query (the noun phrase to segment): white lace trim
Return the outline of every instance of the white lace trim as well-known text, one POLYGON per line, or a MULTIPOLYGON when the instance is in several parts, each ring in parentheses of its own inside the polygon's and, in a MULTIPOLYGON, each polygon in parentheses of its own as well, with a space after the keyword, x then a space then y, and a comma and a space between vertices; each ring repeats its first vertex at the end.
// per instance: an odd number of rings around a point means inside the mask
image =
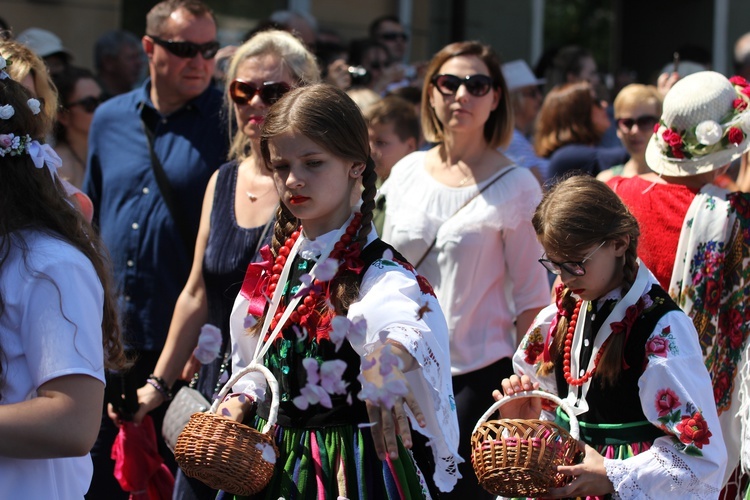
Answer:
MULTIPOLYGON (((653 460, 661 470, 661 476, 667 474, 669 483, 667 485, 657 484, 652 484, 660 493, 679 492, 681 498, 699 498, 716 499, 720 490, 697 477, 687 464, 674 449, 656 445, 644 453, 652 455, 653 460), (668 485, 668 489, 663 487, 668 485)), ((643 464, 639 464, 638 461, 605 459, 604 464, 607 475, 614 487, 619 499, 655 499, 645 490, 649 485, 650 481, 646 480, 646 476, 638 473, 643 471, 643 464)))
MULTIPOLYGON (((444 378, 442 370, 451 368, 440 366, 438 358, 429 346, 421 331, 416 328, 411 328, 400 325, 393 325, 388 328, 388 338, 398 341, 418 362, 421 368, 421 375, 431 389, 430 397, 440 429, 431 429, 429 425, 424 429, 414 425, 414 429, 427 437, 435 460, 435 471, 433 479, 439 490, 445 492, 451 491, 461 476, 458 470, 458 464, 464 461, 459 455, 450 450, 456 450, 458 437, 457 432, 457 426, 451 426, 451 422, 456 422, 455 405, 450 377, 444 378)), ((407 373, 407 380, 416 373, 407 373)), ((407 413, 411 414, 407 407, 407 413)))

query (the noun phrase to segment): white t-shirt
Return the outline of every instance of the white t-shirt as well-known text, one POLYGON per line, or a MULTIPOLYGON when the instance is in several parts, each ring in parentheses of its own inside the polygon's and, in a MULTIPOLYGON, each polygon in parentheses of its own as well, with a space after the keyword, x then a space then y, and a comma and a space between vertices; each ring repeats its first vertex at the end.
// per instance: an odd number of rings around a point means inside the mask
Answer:
MULTIPOLYGON (((0 291, 5 302, 5 309, 0 319, 0 345, 2 349, 3 384, 0 388, 2 406, 36 398, 37 389, 48 381, 71 374, 85 374, 104 382, 102 335, 103 290, 91 262, 79 251, 67 243, 37 232, 24 231, 23 235, 28 250, 25 261, 18 245, 12 245, 7 259, 0 270, 0 291)), ((46 459, 20 459, 0 457, 0 496, 8 498, 81 499, 89 488, 93 472, 90 455, 81 457, 46 459)))
POLYGON ((414 265, 418 263, 437 233, 437 242, 417 270, 433 285, 449 326, 452 374, 458 375, 474 371, 505 357, 511 357, 516 349, 515 321, 516 313, 550 304, 549 284, 546 271, 537 261, 544 253, 531 224, 532 214, 541 199, 541 188, 531 172, 523 168, 514 168, 458 212, 491 178, 478 185, 454 188, 439 183, 424 168, 425 152, 414 152, 397 163, 381 189, 386 198, 386 214, 382 239, 393 245, 414 265))

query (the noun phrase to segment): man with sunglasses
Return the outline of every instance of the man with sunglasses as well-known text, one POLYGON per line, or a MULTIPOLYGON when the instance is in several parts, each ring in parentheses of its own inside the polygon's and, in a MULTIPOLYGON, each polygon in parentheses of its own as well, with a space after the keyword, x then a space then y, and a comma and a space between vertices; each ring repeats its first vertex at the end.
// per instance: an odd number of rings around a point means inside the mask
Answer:
POLYGON ((371 24, 369 30, 370 38, 379 42, 386 46, 392 61, 399 62, 405 62, 406 53, 408 45, 408 36, 400 22, 399 18, 395 16, 387 15, 375 19, 371 24))
MULTIPOLYGON (((216 23, 211 11, 201 0, 165 0, 153 7, 147 16, 146 31, 141 43, 147 56, 150 78, 139 88, 106 101, 95 112, 90 134, 88 172, 83 186, 95 206, 95 221, 110 252, 120 299, 126 347, 138 357, 133 367, 119 378, 112 377, 108 385, 111 417, 125 420, 138 408, 134 389, 144 385, 152 372, 164 344, 175 304, 190 271, 204 192, 211 175, 226 158, 228 145, 227 130, 220 117, 222 93, 211 84, 215 55, 219 48, 216 38, 216 23)), ((128 498, 112 475, 114 463, 109 457, 117 429, 109 418, 104 418, 98 441, 92 453, 95 470, 89 498, 128 498)), ((174 469, 173 456, 163 444, 160 431, 165 405, 152 413, 162 456, 174 469)))

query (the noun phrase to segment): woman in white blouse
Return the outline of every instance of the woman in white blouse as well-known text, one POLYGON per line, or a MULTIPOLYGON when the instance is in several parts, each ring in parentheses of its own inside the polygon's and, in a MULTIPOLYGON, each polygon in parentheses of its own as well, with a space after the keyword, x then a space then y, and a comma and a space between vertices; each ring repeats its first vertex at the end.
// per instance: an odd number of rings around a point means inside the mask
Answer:
POLYGON ((466 461, 461 468, 462 478, 448 498, 464 497, 483 498, 487 494, 478 484, 470 464, 470 434, 479 417, 493 402, 491 393, 498 381, 512 372, 511 356, 538 311, 550 302, 549 286, 546 274, 535 261, 543 254, 531 224, 531 216, 541 198, 540 186, 528 169, 518 168, 495 148, 507 144, 513 129, 512 109, 498 59, 491 48, 478 42, 459 42, 447 46, 435 55, 428 67, 424 85, 421 118, 425 138, 439 144, 428 151, 412 153, 397 163, 382 190, 387 202, 383 239, 395 246, 432 284, 446 316, 450 332, 451 364, 461 437, 459 452, 466 461))

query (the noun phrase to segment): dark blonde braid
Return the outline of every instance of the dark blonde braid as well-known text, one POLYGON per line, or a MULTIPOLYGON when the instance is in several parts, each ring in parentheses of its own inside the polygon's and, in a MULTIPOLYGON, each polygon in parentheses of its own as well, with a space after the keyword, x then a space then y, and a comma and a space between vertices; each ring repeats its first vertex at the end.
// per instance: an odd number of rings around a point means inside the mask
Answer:
POLYGON ((360 251, 366 244, 367 238, 371 230, 371 224, 373 216, 373 211, 375 207, 375 197, 377 193, 376 182, 377 178, 374 161, 368 156, 362 176, 363 191, 362 192, 362 202, 360 211, 362 215, 362 221, 355 241, 360 244, 360 251))
POLYGON ((290 237, 292 233, 298 229, 300 224, 299 220, 295 217, 283 203, 280 203, 276 213, 276 220, 274 224, 274 228, 271 245, 271 250, 274 258, 278 256, 280 247, 284 245, 286 240, 290 237))

